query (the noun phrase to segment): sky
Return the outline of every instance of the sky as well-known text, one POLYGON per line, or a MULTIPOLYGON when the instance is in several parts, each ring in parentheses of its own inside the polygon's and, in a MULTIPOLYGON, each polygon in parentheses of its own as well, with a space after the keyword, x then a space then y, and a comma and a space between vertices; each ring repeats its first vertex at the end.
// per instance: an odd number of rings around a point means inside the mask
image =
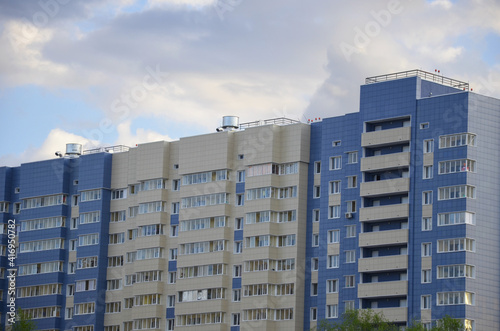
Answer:
POLYGON ((22 163, 54 158, 56 151, 65 151, 65 143, 82 143, 85 149, 117 145, 129 146, 159 140, 175 140, 183 137, 214 132, 225 115, 239 116, 241 123, 280 117, 285 117, 305 122, 309 119, 337 116, 359 111, 359 89, 366 77, 415 69, 433 72, 438 68, 442 75, 470 83, 474 92, 500 98, 500 0, 373 0, 348 1, 330 0, 29 0, 0 0, 0 166, 17 166, 22 163))

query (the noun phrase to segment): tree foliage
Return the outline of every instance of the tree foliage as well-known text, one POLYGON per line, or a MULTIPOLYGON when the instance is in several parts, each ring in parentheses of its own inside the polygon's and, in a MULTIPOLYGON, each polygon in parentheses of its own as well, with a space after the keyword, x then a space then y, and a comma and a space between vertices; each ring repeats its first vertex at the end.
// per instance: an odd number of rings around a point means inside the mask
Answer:
MULTIPOLYGON (((398 326, 388 321, 382 313, 376 313, 370 309, 362 310, 347 310, 342 316, 342 322, 330 322, 326 320, 319 321, 318 325, 316 328, 317 331, 395 331, 400 330, 398 326)), ((431 331, 463 331, 464 327, 462 322, 447 315, 441 319, 436 321, 435 325, 431 329, 431 331)), ((413 321, 410 326, 405 330, 409 331, 428 331, 420 321, 413 321)))
POLYGON ((18 311, 16 317, 16 322, 12 324, 11 328, 9 329, 12 331, 33 331, 37 330, 37 328, 36 324, 22 309, 18 309, 18 311))

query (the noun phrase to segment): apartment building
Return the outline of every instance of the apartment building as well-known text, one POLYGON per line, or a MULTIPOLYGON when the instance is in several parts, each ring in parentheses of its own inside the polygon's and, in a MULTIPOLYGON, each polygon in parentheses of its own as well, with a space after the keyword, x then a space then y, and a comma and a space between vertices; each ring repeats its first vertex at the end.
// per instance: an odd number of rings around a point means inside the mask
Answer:
MULTIPOLYGON (((284 119, 238 124, 236 118, 227 116, 225 126, 216 133, 184 138, 178 141, 143 144, 131 149, 121 146, 82 152, 79 145, 68 145, 68 152, 65 158, 30 163, 0 170, 2 213, 4 223, 15 218, 18 226, 17 285, 17 305, 36 321, 40 330, 105 331, 198 328, 205 330, 274 329, 300 329, 303 323, 306 238, 308 175, 310 125, 284 119)), ((7 269, 7 256, 2 256, 2 261, 7 269)))
POLYGON ((121 146, 82 151, 79 144, 68 144, 65 157, 0 168, 0 220, 3 224, 0 248, 1 323, 5 326, 9 300, 7 275, 11 274, 7 247, 9 220, 16 220, 17 231, 16 302, 37 324, 39 330, 104 331, 157 330, 310 330, 321 320, 338 321, 346 309, 373 309, 403 328, 413 320, 422 320, 427 327, 446 315, 463 320, 466 330, 499 330, 500 269, 499 182, 500 100, 472 93, 467 83, 418 70, 367 78, 361 88, 360 111, 307 124, 282 118, 239 124, 236 117, 225 116, 222 127, 209 134, 144 144, 132 148, 121 146))
POLYGON ((413 320, 420 320, 428 327, 447 314, 463 321, 467 330, 498 330, 499 284, 496 270, 499 266, 498 185, 500 101, 469 92, 469 84, 429 73, 415 70, 400 73, 367 78, 361 89, 359 112, 326 119, 311 125, 311 153, 309 174, 308 221, 306 273, 306 305, 304 330, 314 326, 319 319, 337 319, 347 309, 373 309, 403 327, 413 320))

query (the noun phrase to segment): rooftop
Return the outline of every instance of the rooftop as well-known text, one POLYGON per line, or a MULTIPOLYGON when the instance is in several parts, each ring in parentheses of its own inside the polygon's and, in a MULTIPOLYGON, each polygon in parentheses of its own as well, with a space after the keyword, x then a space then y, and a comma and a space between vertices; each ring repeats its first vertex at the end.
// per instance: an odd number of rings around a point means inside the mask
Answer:
POLYGON ((469 83, 464 82, 449 78, 436 73, 432 73, 416 69, 417 70, 413 70, 400 72, 382 75, 377 76, 369 77, 365 79, 365 84, 369 84, 410 77, 419 77, 426 80, 438 83, 444 85, 463 90, 469 90, 469 83))

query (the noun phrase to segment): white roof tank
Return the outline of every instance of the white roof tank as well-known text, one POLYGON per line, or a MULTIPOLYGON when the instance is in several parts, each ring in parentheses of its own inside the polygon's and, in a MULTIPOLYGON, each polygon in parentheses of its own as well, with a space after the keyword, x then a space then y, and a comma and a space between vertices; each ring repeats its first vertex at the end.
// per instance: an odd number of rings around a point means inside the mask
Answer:
POLYGON ((65 155, 70 156, 80 156, 82 153, 82 146, 81 144, 73 143, 70 143, 66 144, 66 151, 65 155))
POLYGON ((239 128, 239 117, 237 116, 224 116, 223 119, 222 124, 222 128, 225 130, 234 130, 239 128))

